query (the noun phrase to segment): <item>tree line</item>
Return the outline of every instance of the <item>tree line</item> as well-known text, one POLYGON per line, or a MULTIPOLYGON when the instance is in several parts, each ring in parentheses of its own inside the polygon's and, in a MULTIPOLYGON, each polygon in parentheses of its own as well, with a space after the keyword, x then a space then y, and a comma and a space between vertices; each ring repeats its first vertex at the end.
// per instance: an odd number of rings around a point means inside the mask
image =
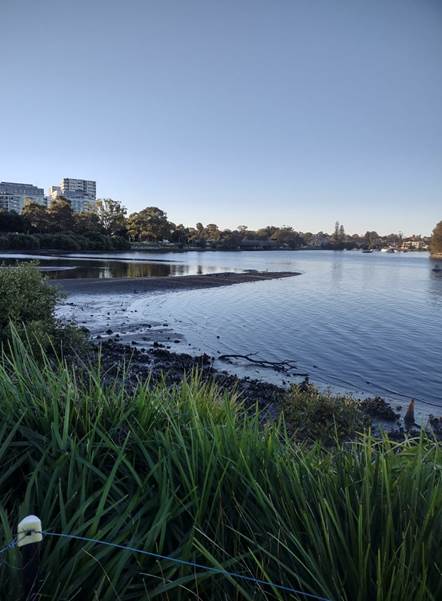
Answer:
POLYGON ((431 242, 431 251, 432 255, 439 256, 439 254, 442 258, 442 221, 440 221, 433 230, 431 242))
POLYGON ((0 210, 0 249, 25 249, 29 250, 44 249, 83 250, 121 250, 130 248, 127 232, 126 221, 126 210, 121 203, 110 199, 100 200, 89 210, 79 213, 74 213, 69 202, 64 198, 58 198, 50 203, 48 207, 27 200, 21 214, 0 210))
MULTIPOLYGON (((322 232, 316 233, 296 231, 292 226, 269 226, 252 231, 245 225, 240 225, 235 229, 222 229, 213 223, 204 225, 200 222, 190 227, 170 221, 166 212, 157 207, 148 207, 138 212, 127 214, 127 210, 121 202, 111 199, 101 199, 84 212, 74 213, 67 199, 59 198, 46 207, 27 200, 21 214, 0 210, 0 249, 28 249, 49 248, 71 250, 119 250, 129 248, 132 243, 146 243, 155 244, 170 243, 182 248, 213 248, 229 250, 244 249, 273 249, 277 248, 296 249, 304 247, 333 249, 378 248, 385 246, 400 247, 404 239, 400 233, 381 236, 375 231, 367 231, 363 236, 347 234, 343 225, 337 221, 331 234, 322 232)), ((433 235, 433 247, 442 250, 442 225, 438 224, 433 235)))

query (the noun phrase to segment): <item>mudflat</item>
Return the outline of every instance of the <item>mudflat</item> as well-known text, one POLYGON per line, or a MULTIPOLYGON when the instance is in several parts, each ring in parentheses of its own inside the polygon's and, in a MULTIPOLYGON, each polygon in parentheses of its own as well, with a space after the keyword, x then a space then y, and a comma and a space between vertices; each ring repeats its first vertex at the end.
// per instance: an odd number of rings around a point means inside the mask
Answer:
POLYGON ((179 290, 217 287, 230 285, 291 277, 301 274, 296 272, 270 272, 249 271, 240 273, 229 272, 212 274, 166 277, 115 278, 104 279, 100 278, 79 278, 50 280, 51 284, 59 287, 68 294, 120 294, 137 293, 164 290, 179 290))

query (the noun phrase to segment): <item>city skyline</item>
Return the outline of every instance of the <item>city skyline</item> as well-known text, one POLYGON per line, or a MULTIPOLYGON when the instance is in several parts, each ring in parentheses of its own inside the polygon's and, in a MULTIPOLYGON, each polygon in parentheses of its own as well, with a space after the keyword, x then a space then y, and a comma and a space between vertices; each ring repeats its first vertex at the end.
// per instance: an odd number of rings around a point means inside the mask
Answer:
POLYGON ((442 73, 442 5, 430 0, 418 3, 394 0, 361 5, 349 2, 228 2, 218 6, 200 1, 155 3, 136 0, 124 5, 114 0, 70 3, 47 0, 17 3, 6 0, 1 6, 0 62, 8 93, 0 95, 0 116, 3 145, 0 151, 1 179, 48 187, 65 173, 98 181, 98 196, 119 199, 132 213, 148 206, 160 206, 176 223, 215 222, 222 228, 247 224, 250 228, 289 225, 303 231, 330 231, 338 218, 349 232, 378 231, 428 234, 441 218, 442 202, 442 73))

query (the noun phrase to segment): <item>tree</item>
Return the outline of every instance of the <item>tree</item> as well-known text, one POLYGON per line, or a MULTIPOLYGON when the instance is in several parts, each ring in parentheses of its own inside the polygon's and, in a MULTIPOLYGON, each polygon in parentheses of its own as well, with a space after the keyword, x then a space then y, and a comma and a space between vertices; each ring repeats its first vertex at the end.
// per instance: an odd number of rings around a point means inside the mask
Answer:
POLYGON ((121 203, 110 198, 106 198, 97 200, 95 205, 94 210, 103 229, 106 234, 112 236, 126 236, 127 234, 126 218, 127 210, 121 203))
POLYGON ((131 239, 141 241, 160 241, 164 239, 169 239, 176 226, 169 222, 166 213, 157 207, 147 207, 141 211, 130 215, 127 221, 128 232, 131 239))
POLYGON ((13 211, 7 211, 0 209, 0 232, 11 232, 22 233, 26 231, 27 227, 27 220, 21 215, 13 211))
POLYGON ((42 205, 26 199, 22 214, 23 218, 25 218, 28 223, 30 230, 37 233, 46 233, 50 231, 51 227, 51 221, 46 207, 42 205))
POLYGON ((278 243, 286 246, 292 249, 299 248, 303 243, 303 238, 299 233, 294 231, 292 227, 284 226, 281 228, 279 228, 272 234, 271 239, 278 243))
POLYGON ((339 242, 341 242, 341 243, 345 241, 345 230, 343 224, 341 224, 339 228, 339 232, 338 237, 339 235, 339 242))
POLYGON ((208 224, 205 229, 206 236, 207 240, 211 242, 215 242, 219 241, 221 237, 221 233, 217 225, 215 224, 208 224))
POLYGON ((49 206, 48 211, 50 222, 50 227, 53 232, 63 232, 72 231, 74 227, 74 221, 72 208, 68 200, 63 197, 58 197, 57 199, 52 201, 49 206))
POLYGON ((442 255, 442 221, 440 221, 433 230, 432 234, 431 243, 430 247, 432 255, 442 255))
POLYGON ((379 237, 378 233, 375 231, 367 231, 364 236, 365 241, 368 248, 372 248, 379 237))
POLYGON ((189 241, 198 246, 202 248, 206 246, 206 232, 204 227, 202 223, 198 222, 194 228, 189 228, 189 241))
POLYGON ((99 235, 105 233, 104 229, 97 214, 92 211, 85 211, 73 215, 73 231, 78 234, 83 235, 99 235))
POLYGON ((175 229, 172 234, 171 237, 171 241, 179 244, 182 245, 186 244, 188 240, 189 235, 189 231, 183 224, 179 224, 175 229))
MULTIPOLYGON (((243 238, 243 236, 241 232, 238 227, 238 230, 231 231, 227 229, 223 231, 220 243, 221 248, 228 249, 237 249, 239 248, 243 238)), ((245 230, 242 231, 245 232, 245 230)))

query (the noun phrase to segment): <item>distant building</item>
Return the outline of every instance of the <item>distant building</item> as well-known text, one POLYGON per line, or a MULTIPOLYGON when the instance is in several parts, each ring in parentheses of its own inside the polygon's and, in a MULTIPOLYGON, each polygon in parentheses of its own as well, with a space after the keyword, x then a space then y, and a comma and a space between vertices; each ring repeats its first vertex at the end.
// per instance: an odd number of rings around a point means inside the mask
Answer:
POLYGON ((96 182, 91 180, 87 180, 68 178, 63 178, 60 186, 51 186, 48 191, 49 200, 55 200, 60 197, 64 197, 70 204, 73 212, 77 213, 82 212, 90 208, 95 204, 96 198, 96 182))
POLYGON ((50 186, 48 190, 48 200, 51 201, 56 200, 58 197, 62 196, 61 187, 59 186, 50 186))
POLYGON ((94 201, 96 200, 96 181, 67 178, 63 178, 61 185, 61 190, 63 195, 67 197, 73 193, 80 193, 94 201))
POLYGON ((44 195, 44 190, 31 184, 16 183, 10 182, 0 182, 0 208, 9 211, 21 212, 27 199, 41 205, 46 205, 46 199, 44 195))

